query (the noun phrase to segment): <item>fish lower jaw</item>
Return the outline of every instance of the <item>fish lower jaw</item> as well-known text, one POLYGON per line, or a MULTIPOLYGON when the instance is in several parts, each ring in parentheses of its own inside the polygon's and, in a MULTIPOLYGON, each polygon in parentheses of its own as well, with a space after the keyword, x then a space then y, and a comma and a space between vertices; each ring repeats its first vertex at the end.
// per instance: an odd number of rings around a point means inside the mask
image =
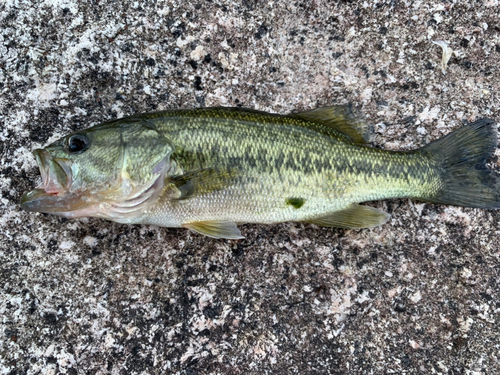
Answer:
POLYGON ((58 186, 56 186, 53 184, 43 184, 43 183, 36 186, 35 190, 39 190, 44 192, 45 194, 49 195, 58 196, 62 196, 66 194, 67 193, 66 189, 63 189, 58 186))

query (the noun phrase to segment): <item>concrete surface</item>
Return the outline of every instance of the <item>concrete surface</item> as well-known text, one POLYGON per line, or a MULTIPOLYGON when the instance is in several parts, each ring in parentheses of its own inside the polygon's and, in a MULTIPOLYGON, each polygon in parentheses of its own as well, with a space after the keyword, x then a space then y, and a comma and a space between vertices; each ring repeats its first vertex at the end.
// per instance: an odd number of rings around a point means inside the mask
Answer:
MULTIPOLYGON (((69 221, 51 216, 21 212, 17 203, 23 191, 33 188, 40 176, 30 151, 74 130, 133 113, 172 108, 235 105, 282 113, 341 103, 354 103, 374 126, 376 147, 407 150, 419 147, 479 117, 499 118, 500 7, 497 1, 328 1, 324 0, 152 1, 2 0, 0 4, 0 374, 8 374, 414 374, 492 374, 500 372, 499 212, 441 206, 401 200, 374 203, 394 215, 387 224, 374 230, 349 231, 296 224, 269 226, 243 225, 244 241, 212 240, 181 229, 121 225, 95 219, 69 221), (440 70, 441 48, 431 42, 444 39, 458 55, 451 58, 445 75, 440 70)), ((489 164, 498 170, 499 151, 489 164)))

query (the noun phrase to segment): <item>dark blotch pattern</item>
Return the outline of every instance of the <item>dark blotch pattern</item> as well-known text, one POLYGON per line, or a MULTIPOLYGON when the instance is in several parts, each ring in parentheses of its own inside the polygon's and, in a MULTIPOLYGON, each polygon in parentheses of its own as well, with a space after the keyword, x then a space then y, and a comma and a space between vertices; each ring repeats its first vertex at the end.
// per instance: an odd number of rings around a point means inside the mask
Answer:
POLYGON ((305 201, 303 198, 287 198, 286 200, 286 204, 289 205, 293 206, 295 209, 299 209, 304 205, 305 201))

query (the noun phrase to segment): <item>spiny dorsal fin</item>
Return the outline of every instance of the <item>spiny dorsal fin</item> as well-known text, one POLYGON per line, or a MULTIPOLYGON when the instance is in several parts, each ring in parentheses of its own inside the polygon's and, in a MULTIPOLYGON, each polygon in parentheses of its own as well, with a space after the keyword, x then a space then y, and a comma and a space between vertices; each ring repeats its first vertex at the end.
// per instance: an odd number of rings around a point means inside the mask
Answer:
POLYGON ((239 173, 236 168, 207 168, 189 172, 184 174, 170 177, 166 183, 168 188, 172 188, 177 189, 176 199, 182 200, 209 193, 221 190, 233 184, 239 173))
POLYGON ((347 136, 357 143, 365 143, 369 142, 370 136, 370 132, 368 124, 361 119, 360 115, 354 113, 351 106, 339 106, 341 105, 318 108, 308 111, 298 113, 293 115, 294 116, 332 128, 347 136))
POLYGON ((234 222, 230 221, 220 220, 214 221, 201 221, 185 223, 182 226, 190 229, 196 232, 204 235, 210 237, 218 239, 220 238, 229 239, 242 239, 244 238, 234 222))
POLYGON ((389 219, 390 215, 384 211, 368 206, 364 206, 356 204, 352 204, 347 208, 343 210, 335 212, 327 216, 308 220, 306 222, 322 226, 344 228, 348 229, 363 228, 370 228, 378 226, 384 223, 389 219))

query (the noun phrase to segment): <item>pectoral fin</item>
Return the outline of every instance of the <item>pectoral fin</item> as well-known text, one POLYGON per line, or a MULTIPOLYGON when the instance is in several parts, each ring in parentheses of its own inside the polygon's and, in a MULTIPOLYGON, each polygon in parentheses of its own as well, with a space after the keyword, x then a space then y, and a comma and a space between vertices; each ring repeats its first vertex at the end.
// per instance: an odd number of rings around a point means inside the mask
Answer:
POLYGON ((383 211, 369 206, 365 206, 356 204, 353 204, 344 210, 335 212, 327 216, 305 221, 306 222, 322 226, 344 228, 348 229, 363 228, 370 228, 378 226, 384 223, 389 219, 390 215, 383 211))
POLYGON ((360 115, 354 113, 352 108, 349 106, 329 106, 295 114, 294 116, 313 122, 321 124, 327 127, 332 128, 341 133, 347 136, 357 143, 368 143, 370 136, 370 132, 368 124, 362 119, 360 115))
POLYGON ((221 220, 215 221, 203 221, 184 223, 182 226, 209 237, 215 238, 236 239, 242 239, 244 238, 234 222, 221 220))
POLYGON ((203 195, 211 192, 221 190, 233 184, 239 172, 234 168, 206 168, 185 173, 181 175, 172 176, 167 183, 178 190, 177 199, 181 200, 191 198, 195 196, 203 195))

